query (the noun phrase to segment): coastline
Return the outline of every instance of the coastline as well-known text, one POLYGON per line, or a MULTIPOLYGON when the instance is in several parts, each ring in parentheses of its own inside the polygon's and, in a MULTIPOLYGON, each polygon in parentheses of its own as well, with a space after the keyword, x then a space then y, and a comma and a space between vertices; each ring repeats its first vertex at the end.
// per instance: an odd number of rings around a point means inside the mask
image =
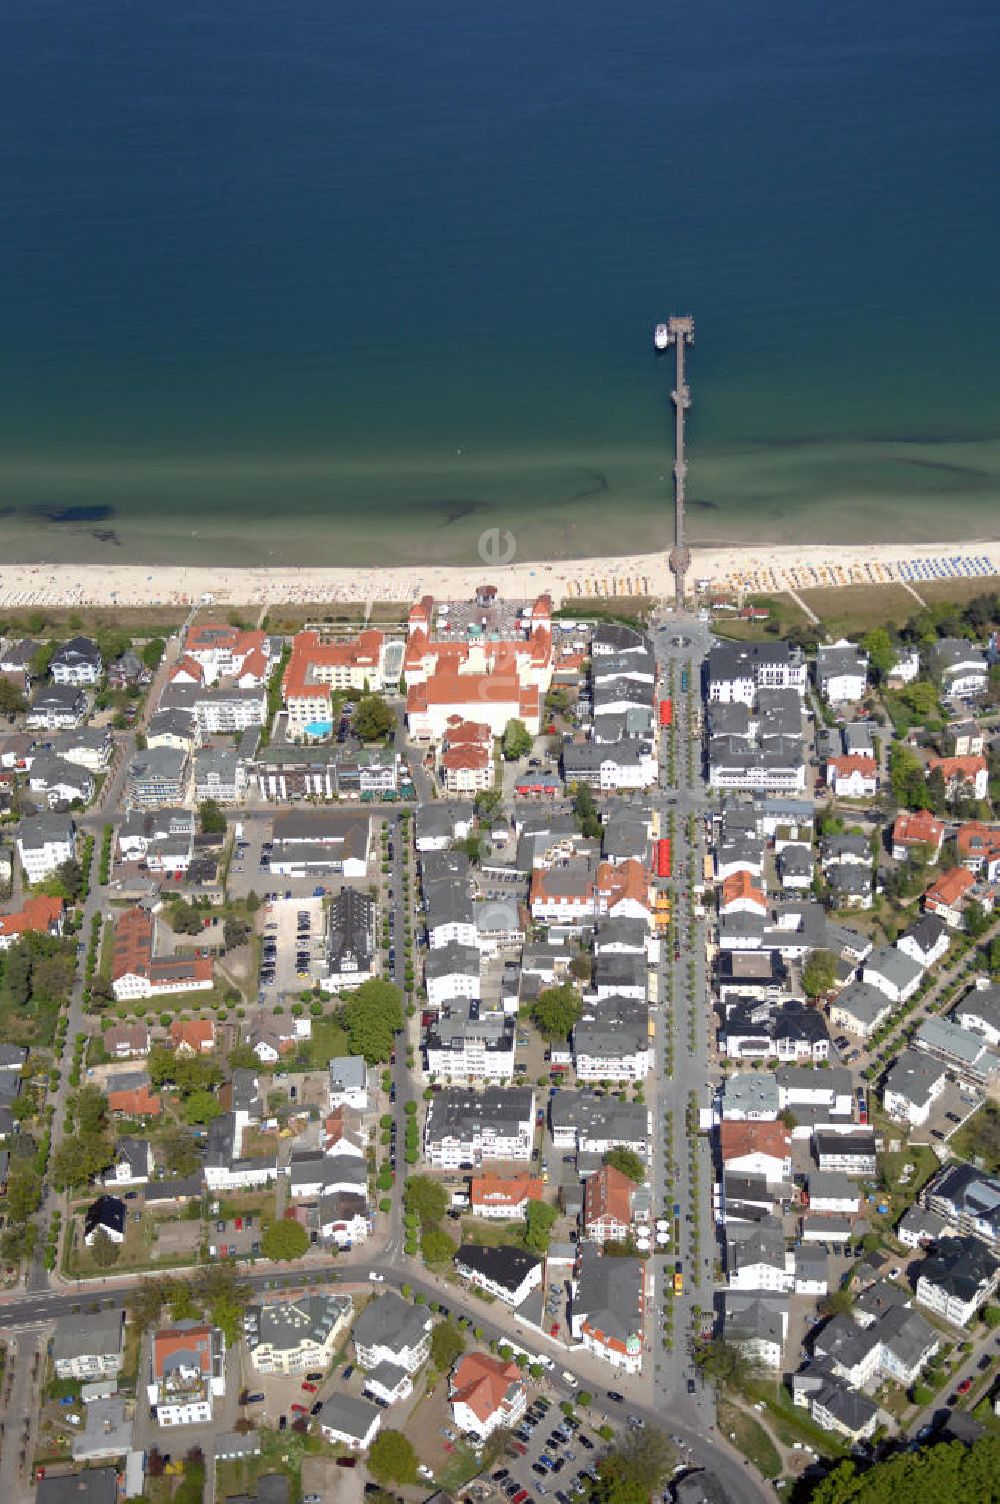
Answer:
MULTIPOLYGON (((670 597, 674 587, 666 550, 625 556, 495 564, 355 568, 309 567, 144 566, 53 563, 0 565, 0 613, 41 606, 139 607, 216 605, 229 606, 338 602, 371 605, 378 601, 409 602, 426 593, 438 599, 466 599, 486 580, 506 598, 529 599, 543 592, 552 595, 554 605, 570 605, 575 598, 670 597)), ((879 544, 848 546, 779 544, 747 546, 694 546, 688 580, 709 593, 748 591, 761 594, 853 585, 903 584, 918 599, 921 579, 982 579, 985 591, 1000 573, 1000 541, 963 541, 920 546, 879 544)))

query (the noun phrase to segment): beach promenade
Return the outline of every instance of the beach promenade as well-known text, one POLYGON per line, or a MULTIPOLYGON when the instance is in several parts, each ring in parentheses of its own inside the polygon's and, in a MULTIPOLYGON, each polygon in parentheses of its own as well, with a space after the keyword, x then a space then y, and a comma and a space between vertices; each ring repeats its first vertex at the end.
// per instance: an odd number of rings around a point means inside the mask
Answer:
MULTIPOLYGON (((525 599, 546 591, 556 605, 571 604, 574 598, 648 596, 667 597, 674 588, 667 551, 622 557, 495 564, 474 561, 468 566, 415 566, 411 568, 229 568, 223 564, 198 566, 167 565, 154 567, 85 564, 0 564, 0 612, 43 606, 153 607, 207 604, 233 606, 336 602, 410 601, 426 593, 440 599, 469 597, 480 582, 489 581, 509 598, 525 599)), ((1000 573, 1000 542, 974 542, 927 545, 782 546, 693 548, 687 585, 705 594, 773 593, 854 585, 902 584, 917 593, 922 582, 982 578, 986 590, 1000 573)))

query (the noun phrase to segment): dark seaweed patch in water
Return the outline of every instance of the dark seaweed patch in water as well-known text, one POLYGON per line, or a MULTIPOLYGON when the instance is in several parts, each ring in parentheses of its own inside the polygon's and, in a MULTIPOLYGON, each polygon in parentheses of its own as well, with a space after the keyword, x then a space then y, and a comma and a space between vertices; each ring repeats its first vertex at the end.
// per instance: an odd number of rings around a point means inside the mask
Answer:
POLYGON ((711 500, 702 498, 694 498, 687 502, 690 507, 705 510, 712 510, 717 509, 717 503, 711 500))
POLYGON ((48 521, 56 524, 106 521, 114 516, 114 508, 106 504, 95 504, 93 505, 70 505, 60 508, 44 510, 41 515, 48 521))
POLYGON ((92 536, 98 541, 102 543, 109 543, 119 547, 121 546, 121 541, 115 530, 109 529, 96 528, 91 530, 92 536))

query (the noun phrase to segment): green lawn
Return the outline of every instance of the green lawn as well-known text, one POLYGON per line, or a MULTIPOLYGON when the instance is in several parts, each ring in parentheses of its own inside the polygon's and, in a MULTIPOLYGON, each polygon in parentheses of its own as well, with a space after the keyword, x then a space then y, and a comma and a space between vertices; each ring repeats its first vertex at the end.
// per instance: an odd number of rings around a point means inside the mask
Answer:
POLYGON ((985 1104, 955 1133, 950 1143, 956 1157, 967 1161, 978 1157, 982 1159, 989 1174, 996 1174, 1000 1164, 1000 1131, 997 1124, 998 1111, 994 1104, 985 1104))
POLYGON ((303 1052, 306 1057, 308 1069, 324 1069, 332 1059, 350 1054, 349 1040, 345 1031, 336 1020, 328 1017, 312 1019, 312 1035, 303 1047, 303 1052))
POLYGON ((718 1406, 718 1423, 720 1429, 766 1478, 773 1478, 780 1472, 781 1462, 778 1452, 767 1434, 756 1420, 727 1401, 720 1400, 718 1406))
POLYGON ((920 609, 916 600, 903 586, 895 584, 860 584, 839 587, 806 589, 799 592, 801 599, 819 617, 825 632, 834 637, 865 632, 874 627, 890 624, 901 626, 920 609))
POLYGON ((809 1443, 823 1456, 837 1458, 847 1455, 848 1449, 831 1434, 813 1421, 806 1410, 795 1406, 790 1396, 783 1386, 762 1381, 748 1386, 748 1398, 766 1404, 766 1418, 771 1429, 785 1445, 791 1447, 797 1441, 809 1443))
POLYGON ((445 1468, 438 1470, 435 1480, 438 1489, 448 1494, 455 1494, 481 1470, 472 1449, 460 1441, 455 1447, 455 1451, 445 1468))
POLYGON ((526 1225, 523 1221, 506 1222, 471 1217, 461 1219, 462 1241, 473 1243, 483 1246, 515 1246, 522 1247, 526 1225))

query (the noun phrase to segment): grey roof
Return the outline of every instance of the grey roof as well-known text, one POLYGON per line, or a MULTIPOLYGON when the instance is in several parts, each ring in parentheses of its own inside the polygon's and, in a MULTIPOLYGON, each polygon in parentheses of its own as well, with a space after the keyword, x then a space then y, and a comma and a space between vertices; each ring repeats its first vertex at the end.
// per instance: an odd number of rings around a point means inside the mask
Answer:
POLYGON ((813 868, 813 858, 811 846, 803 843, 791 843, 784 846, 778 855, 777 861, 781 872, 783 876, 811 876, 813 868))
POLYGON ((50 1473, 36 1485, 35 1504, 116 1504, 118 1496, 118 1475, 115 1467, 87 1468, 77 1472, 58 1474, 50 1473))
POLYGON ((933 1052, 948 1055, 961 1065, 972 1067, 986 1074, 991 1074, 1000 1068, 1000 1059, 986 1045, 982 1034, 964 1028, 948 1019, 929 1017, 921 1023, 915 1036, 916 1045, 933 1052))
POLYGON ((606 1336, 625 1343, 639 1339, 642 1333, 643 1265, 638 1258, 602 1256, 594 1244, 586 1243, 582 1245, 577 1272, 577 1283, 572 1302, 574 1314, 584 1317, 590 1326, 601 1331, 606 1336))
POLYGON ((463 944, 457 941, 450 941, 446 945, 430 949, 425 955, 425 977, 429 980, 444 979, 453 974, 480 976, 480 954, 477 946, 463 944))
POLYGON ((473 901, 468 889, 467 879, 452 881, 445 880, 433 882, 426 895, 427 917, 427 926, 429 930, 449 924, 473 924, 473 901))
POLYGON ((457 826, 471 821, 473 817, 473 805, 467 801, 435 801, 420 805, 416 813, 416 831, 417 839, 428 838, 454 838, 457 826))
POLYGON ((815 1400, 846 1429, 855 1434, 866 1430, 878 1413, 878 1407, 862 1393, 832 1375, 815 1394, 815 1400))
POLYGON ((898 1093, 917 1107, 929 1101, 932 1089, 945 1073, 945 1066, 913 1048, 907 1048, 899 1056, 887 1074, 884 1088, 886 1095, 890 1092, 898 1093))
POLYGON ((159 709, 149 720, 148 734, 151 738, 163 735, 171 735, 181 739, 194 739, 196 723, 194 715, 190 710, 179 708, 159 709))
POLYGON ((632 819, 625 815, 613 815, 605 822, 602 834, 602 849, 606 857, 622 859, 633 858, 642 860, 648 856, 650 841, 647 822, 643 819, 632 819))
POLYGON ((419 1346, 424 1337, 429 1316, 426 1309, 409 1304, 393 1291, 385 1291, 368 1303, 355 1322, 353 1336, 355 1347, 384 1347, 396 1352, 419 1346))
POLYGON ((752 1292, 744 1292, 727 1289, 724 1294, 725 1314, 725 1335, 730 1341, 747 1342, 757 1339, 775 1343, 781 1348, 783 1341, 782 1309, 787 1305, 788 1296, 775 1297, 752 1292))
POLYGON ((328 1068, 330 1092, 359 1091, 365 1088, 368 1078, 368 1069, 365 1059, 360 1056, 350 1056, 331 1058, 328 1068))
POLYGON ((953 1011, 952 1019, 968 1028, 970 1020, 981 1020, 989 1027, 1000 1032, 1000 984, 993 983, 984 988, 975 988, 965 995, 953 1011))
POLYGON ((776 1116, 779 1109, 779 1092, 777 1079, 774 1074, 748 1071, 732 1074, 723 1083, 723 1109, 724 1115, 740 1112, 772 1112, 776 1116))
POLYGON ((940 639, 931 646, 928 654, 931 668, 938 673, 946 675, 962 665, 971 663, 981 667, 985 674, 987 666, 985 656, 978 645, 963 638, 946 638, 940 639))
POLYGON ((781 1222, 777 1218, 766 1217, 752 1224, 730 1224, 726 1226, 727 1249, 727 1263, 730 1279, 734 1273, 761 1264, 784 1271, 786 1247, 781 1222))
POLYGON ((332 900, 327 917, 327 960, 333 970, 338 970, 347 961, 355 962, 360 970, 370 969, 374 951, 375 903, 370 896, 355 889, 345 888, 332 900))
POLYGON ((1000 1178, 989 1175, 969 1164, 956 1162, 945 1167, 924 1190, 930 1204, 946 1210, 953 1216, 964 1215, 977 1225, 977 1229, 996 1239, 1000 1237, 1000 1178))
POLYGON ((876 1152, 874 1129, 867 1127, 859 1127, 846 1133, 818 1130, 813 1134, 817 1157, 821 1160, 828 1155, 832 1157, 848 1153, 862 1155, 873 1160, 876 1152))
POLYGON ((885 1316, 890 1312, 906 1306, 910 1299, 909 1293, 896 1284, 886 1279, 880 1279, 866 1289, 857 1293, 854 1299, 854 1317, 861 1325, 869 1325, 885 1316), (871 1318, 865 1322, 860 1322, 860 1317, 871 1318))
POLYGON ((911 1367, 919 1362, 937 1339, 937 1334, 930 1324, 919 1311, 905 1307, 898 1307, 888 1312, 879 1324, 878 1329, 882 1342, 899 1360, 901 1364, 911 1367))
POLYGON ((541 1258, 525 1249, 512 1245, 494 1245, 462 1244, 458 1249, 455 1258, 456 1267, 460 1273, 465 1269, 469 1269, 498 1284, 512 1293, 516 1291, 530 1272, 542 1263, 541 1258))
POLYGON ((85 1312, 59 1318, 52 1342, 52 1358, 69 1360, 92 1355, 101 1356, 120 1353, 122 1349, 123 1311, 119 1308, 96 1312, 85 1312))
POLYGON ((907 1209, 897 1226, 899 1232, 906 1232, 920 1239, 926 1238, 930 1241, 937 1241, 945 1232, 949 1224, 945 1217, 934 1211, 919 1205, 914 1205, 907 1209))
POLYGON ((828 677, 844 675, 863 674, 867 671, 868 658, 861 649, 853 644, 842 645, 837 644, 832 646, 820 645, 817 650, 817 674, 821 682, 828 677))
POLYGON ((838 1198, 857 1199, 860 1193, 853 1180, 844 1172, 832 1171, 811 1170, 808 1176, 810 1201, 820 1198, 838 1198))
POLYGON ((510 1088, 488 1087, 481 1093, 468 1088, 453 1086, 435 1094, 429 1106, 425 1130, 427 1142, 434 1142, 446 1137, 460 1137, 486 1124, 501 1128, 508 1127, 512 1130, 533 1117, 533 1094, 530 1088, 510 1088))
POLYGON ((26 849, 42 848, 49 842, 73 841, 74 826, 71 816, 47 811, 22 820, 18 830, 18 839, 22 847, 26 849))
POLYGON ((621 1102, 615 1097, 598 1096, 592 1091, 560 1091, 551 1099, 549 1110, 553 1128, 574 1128, 592 1138, 624 1143, 646 1142, 648 1135, 648 1109, 642 1104, 631 1102, 621 1102))
POLYGON ((598 955, 612 946, 623 946, 636 953, 645 955, 649 932, 646 921, 637 917, 622 917, 602 918, 598 923, 594 937, 594 951, 598 955))
POLYGON ((39 687, 31 701, 31 708, 51 708, 56 710, 75 711, 85 700, 84 692, 75 684, 47 683, 39 687))
POLYGON ((176 782, 182 778, 186 765, 186 756, 183 750, 166 746, 160 746, 147 749, 134 755, 128 766, 128 776, 131 781, 139 782, 169 780, 176 782))
POLYGON ((872 861, 872 854, 869 838, 861 834, 839 833, 822 838, 821 847, 822 854, 825 862, 837 862, 850 857, 860 858, 863 863, 870 866, 872 861))
POLYGON ((845 1011, 863 1025, 870 1028, 878 1017, 892 1008, 891 1001, 873 984, 855 980, 851 982, 836 998, 832 1006, 845 1011))
MULTIPOLYGON (((922 915, 906 930, 901 938, 910 938, 925 952, 933 949, 943 936, 948 933, 948 928, 942 919, 934 914, 927 913, 922 915)), ((998 996, 1000 996, 1000 988, 997 988, 998 996)))
POLYGON ((294 1350, 307 1341, 323 1346, 331 1331, 352 1314, 353 1305, 349 1296, 317 1294, 307 1294, 290 1302, 270 1302, 249 1308, 247 1314, 257 1318, 247 1338, 251 1351, 262 1343, 283 1351, 294 1350))
POLYGON ((325 1401, 318 1417, 319 1424, 360 1441, 367 1436, 373 1421, 381 1418, 382 1411, 372 1403, 338 1389, 325 1401))
POLYGON ((880 1340, 874 1327, 863 1327, 845 1315, 835 1315, 814 1338, 813 1347, 816 1354, 826 1356, 847 1368, 853 1368, 864 1360, 880 1340))
POLYGON ((944 1237, 938 1243, 934 1251, 926 1257, 919 1269, 919 1276, 963 1302, 973 1299, 981 1287, 991 1280, 998 1266, 998 1262, 982 1243, 971 1237, 944 1237))
POLYGON ((883 977, 898 989, 902 990, 923 975, 923 967, 916 961, 894 946, 883 946, 871 954, 864 962, 864 970, 871 970, 883 977))

